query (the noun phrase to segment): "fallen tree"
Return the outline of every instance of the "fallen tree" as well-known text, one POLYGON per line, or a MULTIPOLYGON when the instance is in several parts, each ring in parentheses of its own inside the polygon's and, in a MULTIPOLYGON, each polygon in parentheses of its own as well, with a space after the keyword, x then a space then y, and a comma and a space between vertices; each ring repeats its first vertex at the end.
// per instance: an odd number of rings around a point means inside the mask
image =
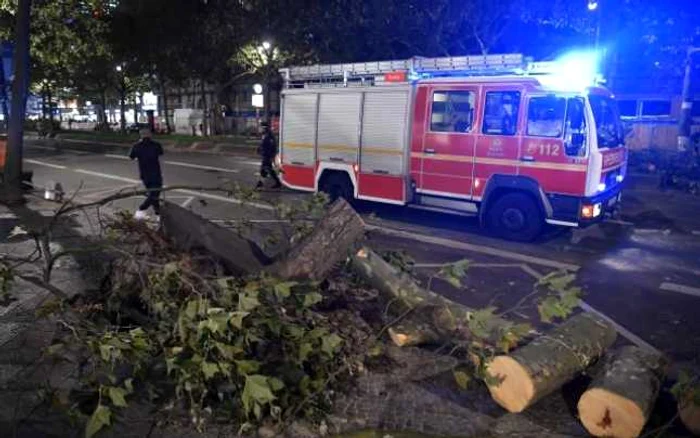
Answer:
POLYGON ((660 389, 667 361, 662 355, 632 346, 628 346, 606 356, 603 365, 594 376, 594 380, 578 402, 578 412, 582 423, 593 436, 603 437, 635 438, 640 435, 651 413, 660 389))
POLYGON ((488 385, 492 397, 498 404, 513 413, 521 412, 545 396, 555 391, 600 358, 616 339, 616 331, 609 323, 591 314, 582 313, 569 319, 548 333, 540 336, 528 344, 514 351, 509 355, 501 355, 494 358, 487 366, 487 373, 495 380, 488 385))
MULTIPOLYGON (((473 339, 475 326, 470 329, 469 322, 474 314, 474 310, 446 298, 436 293, 419 286, 413 278, 391 265, 369 248, 363 247, 351 258, 354 269, 363 280, 383 294, 386 300, 400 313, 412 313, 402 324, 391 327, 389 333, 394 343, 399 346, 411 346, 442 341, 473 339)), ((499 343, 513 326, 513 322, 494 316, 485 320, 478 330, 481 337, 493 343, 499 343)))

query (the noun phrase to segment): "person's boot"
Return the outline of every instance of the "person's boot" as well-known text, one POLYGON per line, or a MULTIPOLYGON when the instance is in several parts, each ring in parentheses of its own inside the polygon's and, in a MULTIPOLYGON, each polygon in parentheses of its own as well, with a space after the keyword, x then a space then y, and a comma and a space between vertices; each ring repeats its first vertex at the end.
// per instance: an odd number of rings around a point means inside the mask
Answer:
POLYGON ((261 189, 265 186, 264 185, 262 181, 258 181, 258 182, 255 188, 257 189, 261 189))

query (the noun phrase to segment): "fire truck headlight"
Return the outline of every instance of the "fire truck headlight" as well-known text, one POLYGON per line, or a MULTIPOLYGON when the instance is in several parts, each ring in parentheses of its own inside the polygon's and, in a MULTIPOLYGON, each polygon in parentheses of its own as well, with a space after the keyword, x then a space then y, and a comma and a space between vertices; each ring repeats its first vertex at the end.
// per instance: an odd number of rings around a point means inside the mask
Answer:
POLYGON ((598 191, 601 192, 605 191, 607 186, 606 185, 605 183, 600 183, 597 188, 598 188, 598 191))

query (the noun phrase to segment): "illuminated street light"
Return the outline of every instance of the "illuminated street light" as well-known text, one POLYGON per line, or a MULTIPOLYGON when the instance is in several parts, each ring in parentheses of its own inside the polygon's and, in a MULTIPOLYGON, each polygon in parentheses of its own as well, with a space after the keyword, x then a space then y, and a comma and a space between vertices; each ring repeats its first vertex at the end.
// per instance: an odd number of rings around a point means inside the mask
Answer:
POLYGON ((262 44, 263 49, 266 50, 270 50, 271 46, 270 42, 264 41, 262 44))
POLYGON ((122 72, 122 67, 123 66, 119 65, 117 66, 116 67, 116 71, 118 72, 122 72))
POLYGON ((593 11, 597 10, 599 5, 598 0, 589 0, 588 3, 588 9, 589 11, 593 11))
POLYGON ((257 83, 253 85, 253 89, 256 95, 257 94, 262 94, 263 90, 263 86, 261 84, 257 83))

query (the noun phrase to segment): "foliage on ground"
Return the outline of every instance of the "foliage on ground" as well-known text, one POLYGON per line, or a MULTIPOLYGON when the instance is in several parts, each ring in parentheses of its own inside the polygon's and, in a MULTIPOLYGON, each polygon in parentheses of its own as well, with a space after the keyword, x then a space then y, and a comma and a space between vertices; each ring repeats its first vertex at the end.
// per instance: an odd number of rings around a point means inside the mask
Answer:
POLYGON ((124 249, 113 262, 111 275, 101 292, 60 306, 82 316, 66 323, 70 328, 62 339, 50 348, 52 354, 60 356, 65 346, 80 344, 91 366, 82 379, 85 385, 78 398, 71 396, 65 406, 70 409, 79 406, 89 414, 85 435, 90 436, 111 423, 118 410, 126 407, 133 399, 146 398, 160 406, 173 405, 187 410, 192 421, 200 430, 213 421, 233 421, 245 426, 270 417, 279 422, 296 415, 318 420, 328 407, 330 386, 344 376, 353 352, 325 315, 313 310, 325 300, 320 284, 284 282, 263 275, 246 278, 227 277, 220 266, 207 256, 178 252, 163 236, 141 224, 124 217, 109 226, 114 246, 124 249))

